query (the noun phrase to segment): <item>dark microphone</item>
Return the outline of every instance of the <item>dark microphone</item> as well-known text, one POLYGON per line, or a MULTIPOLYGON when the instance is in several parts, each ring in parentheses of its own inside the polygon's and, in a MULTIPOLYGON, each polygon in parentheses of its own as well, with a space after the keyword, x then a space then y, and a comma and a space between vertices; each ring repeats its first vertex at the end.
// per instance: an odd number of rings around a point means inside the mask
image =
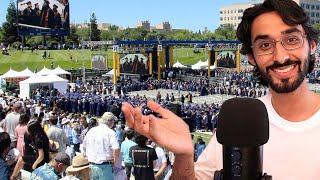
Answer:
POLYGON ((235 98, 225 101, 222 105, 218 116, 217 133, 217 139, 219 143, 223 145, 223 170, 216 172, 214 179, 225 180, 258 180, 263 179, 263 149, 262 145, 268 141, 269 137, 269 123, 267 111, 265 106, 259 99, 245 98, 235 98))

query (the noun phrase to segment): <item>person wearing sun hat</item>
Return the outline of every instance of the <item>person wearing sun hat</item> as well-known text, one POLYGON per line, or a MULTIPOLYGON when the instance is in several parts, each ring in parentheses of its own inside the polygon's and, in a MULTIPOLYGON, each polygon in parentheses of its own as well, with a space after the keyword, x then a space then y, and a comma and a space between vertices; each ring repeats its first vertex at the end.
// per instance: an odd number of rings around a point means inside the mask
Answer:
POLYGON ((75 156, 72 161, 72 165, 69 166, 66 170, 67 176, 64 177, 60 180, 79 180, 77 179, 85 180, 89 180, 90 178, 90 173, 89 162, 87 158, 87 157, 82 154, 78 154, 80 155, 75 156))

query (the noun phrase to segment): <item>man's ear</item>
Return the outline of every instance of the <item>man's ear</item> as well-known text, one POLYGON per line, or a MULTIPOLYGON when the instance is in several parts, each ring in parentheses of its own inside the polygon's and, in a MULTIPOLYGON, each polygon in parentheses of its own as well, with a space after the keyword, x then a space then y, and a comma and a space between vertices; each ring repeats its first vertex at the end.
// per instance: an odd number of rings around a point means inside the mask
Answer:
POLYGON ((316 44, 314 40, 313 39, 310 43, 310 53, 311 55, 315 54, 317 44, 316 46, 316 44))
POLYGON ((248 54, 248 59, 250 64, 254 66, 256 66, 256 64, 255 60, 253 56, 253 54, 248 54))

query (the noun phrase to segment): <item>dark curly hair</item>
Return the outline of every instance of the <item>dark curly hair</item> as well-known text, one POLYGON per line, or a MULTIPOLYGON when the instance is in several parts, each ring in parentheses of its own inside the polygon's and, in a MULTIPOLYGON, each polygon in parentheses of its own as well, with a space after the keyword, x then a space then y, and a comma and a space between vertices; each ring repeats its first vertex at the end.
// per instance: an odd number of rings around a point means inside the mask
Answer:
MULTIPOLYGON (((242 55, 252 54, 251 42, 251 38, 252 24, 255 18, 265 13, 271 12, 273 11, 277 12, 282 19, 287 25, 291 26, 302 25, 308 39, 309 45, 312 40, 318 43, 318 39, 319 31, 312 27, 309 16, 306 13, 299 5, 292 0, 265 0, 262 4, 258 4, 250 8, 249 8, 244 11, 242 20, 237 29, 237 36, 239 40, 242 44, 242 47, 240 51, 242 55)), ((257 79, 261 85, 267 86, 267 83, 261 78, 260 73, 257 67, 254 67, 253 74, 257 79)), ((313 71, 315 62, 315 54, 311 54, 309 60, 308 73, 311 73, 313 71)))

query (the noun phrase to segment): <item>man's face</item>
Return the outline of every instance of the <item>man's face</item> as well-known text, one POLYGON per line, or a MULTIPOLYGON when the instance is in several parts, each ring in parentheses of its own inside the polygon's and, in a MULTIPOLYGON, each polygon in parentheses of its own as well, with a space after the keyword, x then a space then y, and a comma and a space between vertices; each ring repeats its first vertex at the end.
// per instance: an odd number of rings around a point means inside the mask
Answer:
POLYGON ((272 90, 278 93, 287 93, 295 91, 304 81, 305 77, 308 72, 310 54, 315 52, 315 42, 308 43, 307 37, 303 37, 303 42, 302 46, 296 49, 292 50, 287 50, 284 48, 279 40, 293 33, 305 35, 304 28, 300 25, 294 26, 290 26, 284 23, 280 16, 275 12, 268 12, 270 13, 265 13, 257 17, 253 22, 252 27, 251 38, 251 42, 256 48, 256 43, 258 39, 272 39, 277 41, 274 48, 274 52, 270 54, 262 55, 257 55, 254 47, 253 50, 253 54, 249 55, 249 61, 254 65, 256 65, 262 77, 268 84, 272 90))
POLYGON ((64 172, 65 172, 68 166, 63 164, 63 163, 58 162, 58 165, 56 170, 57 170, 59 175, 60 175, 64 172))
POLYGON ((81 118, 80 121, 80 125, 86 125, 87 124, 86 119, 81 118))

